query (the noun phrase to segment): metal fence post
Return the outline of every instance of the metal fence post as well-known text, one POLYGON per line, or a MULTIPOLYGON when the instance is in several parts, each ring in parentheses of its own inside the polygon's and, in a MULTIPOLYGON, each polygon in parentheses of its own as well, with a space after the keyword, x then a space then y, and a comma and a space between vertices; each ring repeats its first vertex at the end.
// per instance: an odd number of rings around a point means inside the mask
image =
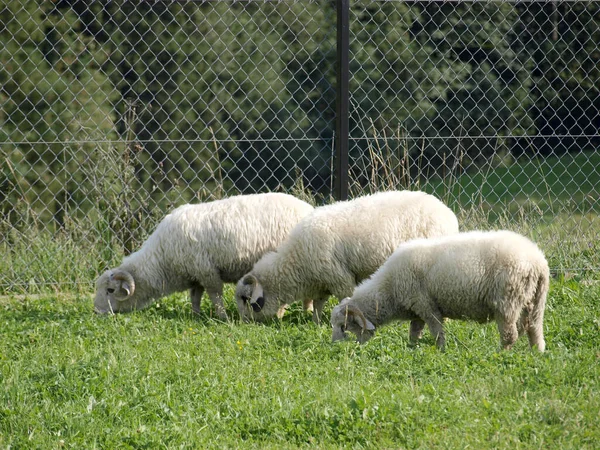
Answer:
POLYGON ((349 140, 349 0, 336 0, 337 20, 337 57, 336 116, 335 151, 334 180, 334 194, 337 200, 345 200, 348 198, 349 140))

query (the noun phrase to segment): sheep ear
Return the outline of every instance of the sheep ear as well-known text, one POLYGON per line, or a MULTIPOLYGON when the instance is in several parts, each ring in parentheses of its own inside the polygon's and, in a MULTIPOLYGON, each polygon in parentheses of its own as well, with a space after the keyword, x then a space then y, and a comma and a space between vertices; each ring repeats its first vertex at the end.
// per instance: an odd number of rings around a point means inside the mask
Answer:
POLYGON ((343 305, 349 302, 350 301, 350 297, 345 297, 347 298, 342 299, 340 303, 338 304, 343 305))

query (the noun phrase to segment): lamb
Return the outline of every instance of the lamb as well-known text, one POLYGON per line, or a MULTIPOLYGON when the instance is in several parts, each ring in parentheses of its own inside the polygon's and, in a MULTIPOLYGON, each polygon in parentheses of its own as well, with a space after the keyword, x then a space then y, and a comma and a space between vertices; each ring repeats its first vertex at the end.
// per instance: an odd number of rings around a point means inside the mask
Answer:
POLYGON ((458 232, 458 221, 453 212, 437 198, 424 192, 392 191, 366 196, 317 208, 294 228, 289 237, 275 252, 267 253, 255 265, 253 269, 238 282, 236 290, 236 303, 242 319, 262 321, 277 314, 280 318, 283 307, 297 300, 313 299, 313 320, 319 324, 323 306, 330 294, 341 298, 351 295, 355 286, 362 280, 370 276, 392 253, 399 244, 413 238, 442 236, 458 232))
POLYGON ((279 193, 267 193, 238 196, 202 204, 181 206, 165 217, 138 251, 125 258, 119 267, 107 271, 97 279, 97 291, 94 303, 95 311, 100 314, 125 312, 146 307, 154 300, 172 293, 190 289, 192 310, 199 314, 202 294, 206 289, 219 319, 228 319, 222 297, 223 284, 237 281, 243 274, 248 272, 256 261, 267 252, 275 249, 302 218, 314 209, 311 205, 290 195, 279 193))
POLYGON ((503 349, 509 349, 523 332, 527 332, 531 347, 543 352, 545 348, 543 333, 543 316, 549 284, 549 266, 541 250, 527 238, 510 231, 497 231, 485 232, 476 231, 428 240, 417 240, 402 244, 373 276, 356 288, 351 298, 346 298, 332 310, 331 319, 333 341, 344 339, 346 330, 353 332, 362 344, 372 337, 376 327, 394 320, 411 320, 410 339, 413 343, 419 339, 426 323, 439 348, 444 351, 445 339, 442 323, 444 318, 469 319, 481 322, 496 321, 503 349))

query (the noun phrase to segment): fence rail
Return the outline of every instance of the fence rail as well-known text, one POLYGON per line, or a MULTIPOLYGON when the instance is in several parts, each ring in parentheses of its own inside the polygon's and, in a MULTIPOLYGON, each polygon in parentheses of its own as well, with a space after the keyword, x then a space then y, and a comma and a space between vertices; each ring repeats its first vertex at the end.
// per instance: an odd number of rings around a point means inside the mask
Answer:
POLYGON ((600 1, 341 1, 309 0, 287 1, 20 1, 0 2, 0 161, 0 295, 67 290, 89 291, 96 275, 139 246, 166 212, 176 205, 253 192, 281 190, 310 198, 318 204, 384 189, 421 189, 441 197, 459 216, 462 228, 511 228, 538 240, 555 272, 598 272, 600 233, 600 1))

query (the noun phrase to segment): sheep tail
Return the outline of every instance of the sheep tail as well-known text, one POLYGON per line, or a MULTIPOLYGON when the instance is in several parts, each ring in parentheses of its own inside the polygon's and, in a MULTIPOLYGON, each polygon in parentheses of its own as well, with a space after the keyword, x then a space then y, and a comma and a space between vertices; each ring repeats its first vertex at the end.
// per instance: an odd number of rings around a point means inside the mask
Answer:
POLYGON ((545 342, 543 334, 543 320, 547 294, 549 289, 549 271, 547 267, 538 275, 537 284, 535 290, 531 309, 529 317, 529 322, 527 330, 530 346, 535 347, 542 352, 545 350, 545 342))
POLYGON ((530 319, 533 326, 542 326, 544 312, 547 294, 549 289, 549 271, 546 269, 540 273, 533 299, 533 306, 530 319))

